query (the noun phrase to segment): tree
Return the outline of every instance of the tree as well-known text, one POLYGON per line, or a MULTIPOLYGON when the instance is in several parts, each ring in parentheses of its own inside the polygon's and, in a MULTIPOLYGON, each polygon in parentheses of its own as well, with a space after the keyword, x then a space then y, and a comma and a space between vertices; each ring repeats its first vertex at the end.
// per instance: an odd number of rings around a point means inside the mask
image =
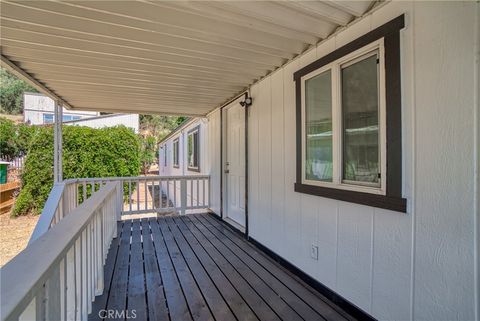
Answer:
POLYGON ((22 80, 13 75, 3 68, 0 68, 0 112, 8 114, 21 114, 23 110, 23 96, 24 92, 37 92, 37 90, 22 80))
POLYGON ((156 142, 160 141, 164 137, 177 127, 187 119, 187 117, 182 117, 154 115, 140 115, 140 130, 144 137, 151 136, 155 138, 156 142))
POLYGON ((146 175, 151 165, 155 162, 156 158, 157 149, 156 146, 157 146, 155 137, 151 136, 146 136, 148 137, 141 137, 140 160, 142 169, 142 173, 146 175))

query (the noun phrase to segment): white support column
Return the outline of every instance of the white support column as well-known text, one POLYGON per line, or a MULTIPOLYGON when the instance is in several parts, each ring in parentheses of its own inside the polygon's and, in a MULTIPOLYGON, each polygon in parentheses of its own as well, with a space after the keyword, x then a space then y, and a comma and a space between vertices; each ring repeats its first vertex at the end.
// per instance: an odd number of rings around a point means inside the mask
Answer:
POLYGON ((55 183, 63 181, 63 174, 62 153, 62 134, 63 112, 63 105, 59 101, 55 101, 54 122, 54 181, 55 183))

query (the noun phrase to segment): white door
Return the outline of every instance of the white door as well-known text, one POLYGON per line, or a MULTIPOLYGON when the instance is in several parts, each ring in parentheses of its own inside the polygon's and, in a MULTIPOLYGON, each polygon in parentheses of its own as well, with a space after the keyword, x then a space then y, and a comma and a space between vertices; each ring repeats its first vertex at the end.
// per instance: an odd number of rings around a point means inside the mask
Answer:
POLYGON ((225 136, 224 143, 224 183, 224 217, 233 221, 243 227, 245 227, 245 135, 245 109, 239 104, 236 104, 224 110, 224 132, 225 136))

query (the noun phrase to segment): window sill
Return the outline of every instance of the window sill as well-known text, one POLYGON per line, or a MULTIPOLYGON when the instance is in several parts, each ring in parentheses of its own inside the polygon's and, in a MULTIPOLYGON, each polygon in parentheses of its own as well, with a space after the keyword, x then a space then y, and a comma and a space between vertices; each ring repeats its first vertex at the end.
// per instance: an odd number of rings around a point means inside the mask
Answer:
POLYGON ((361 192, 339 189, 323 187, 318 186, 295 183, 294 188, 295 192, 330 198, 347 202, 365 205, 380 208, 406 213, 406 206, 407 202, 405 198, 395 197, 361 192))
POLYGON ((194 168, 188 167, 187 170, 189 171, 196 172, 200 172, 200 169, 198 168, 194 168))
POLYGON ((179 165, 173 165, 173 168, 179 168, 179 165))

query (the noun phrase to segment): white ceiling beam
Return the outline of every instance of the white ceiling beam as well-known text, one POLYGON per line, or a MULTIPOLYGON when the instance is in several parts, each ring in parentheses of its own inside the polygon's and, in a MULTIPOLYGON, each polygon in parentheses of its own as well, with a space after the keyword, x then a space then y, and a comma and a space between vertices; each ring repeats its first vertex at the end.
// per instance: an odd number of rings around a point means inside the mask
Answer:
POLYGON ((370 8, 372 4, 372 1, 347 1, 343 0, 339 1, 334 1, 326 0, 329 5, 334 7, 338 9, 349 13, 354 16, 359 17, 363 15, 370 8))
POLYGON ((166 104, 158 105, 160 104, 153 105, 137 104, 133 107, 129 106, 125 108, 121 108, 117 103, 97 102, 96 104, 88 105, 78 105, 78 107, 73 108, 74 110, 93 111, 97 111, 125 113, 152 114, 174 115, 179 116, 189 116, 193 117, 206 115, 212 108, 210 107, 187 104, 166 104))
POLYGON ((172 78, 177 79, 193 79, 197 81, 214 81, 235 84, 243 84, 248 83, 254 78, 246 76, 234 74, 216 73, 193 70, 176 69, 168 67, 150 67, 150 68, 140 65, 121 64, 116 62, 108 61, 99 61, 92 59, 89 61, 80 63, 61 60, 56 56, 44 58, 37 57, 43 51, 33 50, 24 50, 24 48, 7 48, 3 47, 4 53, 8 53, 22 61, 21 67, 25 69, 30 69, 36 71, 47 67, 47 71, 52 70, 62 70, 79 69, 90 70, 96 73, 102 73, 106 71, 157 77, 164 79, 172 78), (30 68, 29 65, 41 65, 41 68, 30 68))
MULTIPOLYGON (((177 39, 171 40, 171 37, 167 37, 166 41, 162 41, 163 37, 150 33, 146 33, 147 37, 143 38, 150 38, 148 42, 140 41, 144 33, 134 32, 130 30, 129 39, 125 33, 118 37, 105 36, 101 29, 98 29, 96 34, 76 30, 60 28, 56 26, 48 26, 6 17, 1 20, 2 28, 8 28, 61 37, 77 40, 90 41, 107 45, 123 47, 177 55, 182 56, 199 56, 206 59, 225 59, 233 61, 246 62, 253 60, 256 62, 269 65, 273 64, 281 64, 287 59, 282 57, 253 52, 239 48, 232 48, 224 46, 218 46, 202 42, 185 41, 181 42, 177 39)), ((111 28, 107 29, 110 33, 111 28)), ((91 24, 88 24, 88 30, 91 24)))
POLYGON ((231 49, 218 52, 209 47, 209 51, 195 50, 186 50, 180 47, 189 42, 185 41, 174 47, 169 47, 157 44, 142 43, 135 41, 120 39, 115 39, 98 35, 94 35, 75 32, 20 22, 6 18, 1 21, 3 33, 6 38, 13 37, 29 42, 32 37, 39 37, 38 41, 40 41, 46 36, 58 42, 62 42, 66 46, 73 42, 76 43, 76 47, 85 48, 95 48, 95 51, 102 51, 112 53, 119 53, 133 55, 141 55, 146 58, 159 59, 172 59, 176 60, 186 58, 195 58, 207 61, 218 61, 227 62, 235 64, 250 64, 267 67, 283 65, 285 58, 264 55, 231 49))
POLYGON ((36 51, 35 57, 63 62, 71 62, 75 63, 79 62, 88 64, 95 63, 110 65, 116 63, 125 66, 125 65, 132 66, 133 69, 139 68, 152 69, 158 68, 160 70, 170 69, 176 72, 180 70, 196 72, 203 72, 211 74, 216 74, 230 72, 233 74, 247 77, 252 79, 260 75, 266 74, 269 70, 264 68, 253 68, 246 65, 243 69, 241 65, 237 67, 227 66, 221 69, 222 63, 215 65, 211 63, 202 65, 198 64, 196 65, 139 59, 135 57, 125 57, 67 48, 55 47, 38 43, 27 42, 3 38, 1 47, 5 48, 4 53, 9 51, 13 57, 19 51, 23 50, 36 51))
POLYGON ((318 1, 304 1, 291 0, 287 1, 283 1, 278 4, 284 6, 301 11, 302 13, 316 17, 318 19, 323 19, 330 22, 340 26, 345 26, 355 17, 347 12, 346 12, 333 7, 329 5, 324 2, 318 1))
POLYGON ((235 92, 231 90, 230 91, 224 90, 218 90, 214 87, 210 88, 202 88, 191 86, 176 86, 174 85, 170 86, 166 84, 159 85, 151 87, 145 86, 137 86, 133 84, 119 84, 109 83, 95 82, 91 80, 87 81, 71 80, 62 80, 54 78, 50 79, 47 78, 48 83, 52 84, 52 86, 62 88, 62 84, 70 86, 83 86, 87 87, 90 86, 94 88, 120 88, 123 90, 131 90, 149 92, 155 90, 164 90, 174 92, 184 92, 187 90, 193 91, 195 90, 200 93, 210 93, 227 94, 233 92, 235 92))
POLYGON ((70 53, 84 56, 135 62, 153 65, 164 64, 194 68, 203 68, 211 70, 220 70, 234 72, 240 72, 249 71, 253 74, 267 70, 271 70, 279 66, 253 63, 225 61, 227 59, 203 59, 200 57, 191 57, 168 54, 151 52, 131 49, 114 47, 97 43, 90 43, 77 40, 60 39, 50 36, 19 31, 13 31, 8 28, 2 28, 2 43, 6 46, 15 45, 32 48, 38 48, 63 53, 70 53))
POLYGON ((289 27, 257 19, 246 14, 230 11, 225 8, 222 8, 221 3, 217 1, 204 1, 200 2, 196 1, 173 1, 171 2, 164 2, 162 5, 195 12, 195 13, 207 18, 214 18, 220 21, 235 24, 241 26, 247 26, 256 30, 262 31, 296 40, 301 40, 301 41, 312 45, 317 43, 319 39, 318 37, 303 33, 290 28, 289 27))
POLYGON ((0 2, 2 17, 18 23, 29 23, 36 27, 47 27, 54 28, 60 31, 69 31, 94 36, 100 36, 111 39, 135 41, 144 44, 161 45, 166 47, 205 52, 213 51, 227 56, 235 52, 249 54, 256 59, 263 56, 291 58, 292 52, 266 48, 259 44, 250 44, 239 41, 204 35, 178 28, 167 28, 143 21, 126 21, 120 17, 105 15, 87 10, 79 9, 81 15, 72 15, 76 12, 70 7, 62 7, 62 3, 53 9, 63 10, 59 12, 43 9, 46 4, 39 4, 35 7, 27 6, 23 3, 0 2))
POLYGON ((26 72, 2 54, 1 55, 1 66, 3 67, 19 78, 25 81, 33 87, 42 93, 61 104, 67 108, 71 108, 71 105, 69 103, 45 86, 39 81, 26 72))
POLYGON ((53 75, 61 75, 65 74, 70 75, 92 75, 101 76, 106 78, 127 79, 142 81, 161 82, 180 82, 189 84, 190 83, 199 83, 222 87, 244 87, 244 82, 236 80, 236 77, 209 77, 194 75, 189 76, 175 75, 164 73, 146 73, 121 70, 123 71, 101 68, 93 68, 86 66, 73 66, 63 65, 53 62, 35 62, 23 61, 21 65, 23 69, 32 74, 39 73, 39 74, 46 73, 53 75))
POLYGON ((240 85, 235 85, 195 80, 181 80, 154 78, 156 79, 144 79, 140 77, 118 77, 106 75, 103 73, 95 73, 81 72, 74 74, 67 72, 60 72, 45 70, 36 70, 32 72, 27 68, 23 67, 36 78, 41 78, 46 80, 51 79, 56 79, 60 81, 72 81, 76 80, 83 81, 91 81, 104 83, 121 84, 130 84, 134 83, 138 85, 141 84, 145 88, 156 88, 156 86, 185 87, 190 88, 190 87, 202 89, 209 89, 214 88, 220 91, 224 91, 228 92, 240 90, 246 86, 240 85))
POLYGON ((261 44, 267 47, 290 51, 299 46, 303 46, 302 42, 298 40, 293 41, 283 36, 278 36, 261 31, 257 31, 246 26, 239 26, 229 23, 223 23, 212 18, 207 18, 187 12, 174 9, 164 5, 161 1, 146 3, 148 2, 136 2, 134 7, 127 2, 115 2, 115 5, 104 1, 93 2, 91 1, 80 1, 78 7, 87 8, 93 10, 99 10, 104 13, 113 14, 121 16, 125 19, 134 19, 148 21, 166 26, 177 27, 206 34, 228 38, 235 40, 253 44, 261 44), (221 23, 221 28, 218 27, 221 23))
POLYGON ((252 17, 265 21, 282 25, 294 30, 315 36, 322 39, 328 37, 338 26, 330 22, 321 20, 308 15, 303 14, 280 5, 274 2, 264 1, 224 1, 218 3, 217 6, 221 6, 252 17))
POLYGON ((254 32, 248 33, 245 29, 235 26, 235 31, 227 25, 223 25, 219 29, 219 24, 208 20, 204 21, 198 21, 191 16, 187 16, 172 12, 163 8, 157 8, 151 5, 147 6, 138 2, 134 5, 130 2, 123 1, 109 2, 111 1, 61 2, 33 1, 16 4, 25 8, 35 8, 43 10, 43 15, 52 15, 52 19, 58 12, 69 17, 82 18, 86 21, 99 22, 103 24, 102 28, 110 28, 114 26, 125 26, 148 32, 154 32, 167 33, 185 39, 212 41, 213 38, 218 43, 239 48, 246 48, 261 52, 269 52, 275 56, 280 51, 288 54, 301 52, 304 46, 301 41, 289 41, 288 38, 276 37, 270 34, 254 32))
POLYGON ((190 94, 192 95, 181 95, 164 91, 159 91, 153 94, 148 94, 132 92, 119 92, 111 91, 101 92, 90 89, 79 91, 72 89, 66 89, 61 92, 64 92, 66 97, 70 99, 78 99, 88 97, 94 97, 100 100, 110 99, 114 96, 117 100, 122 98, 157 99, 179 100, 184 99, 191 99, 198 102, 207 101, 219 101, 223 99, 221 95, 216 95, 211 96, 202 94, 198 95, 190 94))

